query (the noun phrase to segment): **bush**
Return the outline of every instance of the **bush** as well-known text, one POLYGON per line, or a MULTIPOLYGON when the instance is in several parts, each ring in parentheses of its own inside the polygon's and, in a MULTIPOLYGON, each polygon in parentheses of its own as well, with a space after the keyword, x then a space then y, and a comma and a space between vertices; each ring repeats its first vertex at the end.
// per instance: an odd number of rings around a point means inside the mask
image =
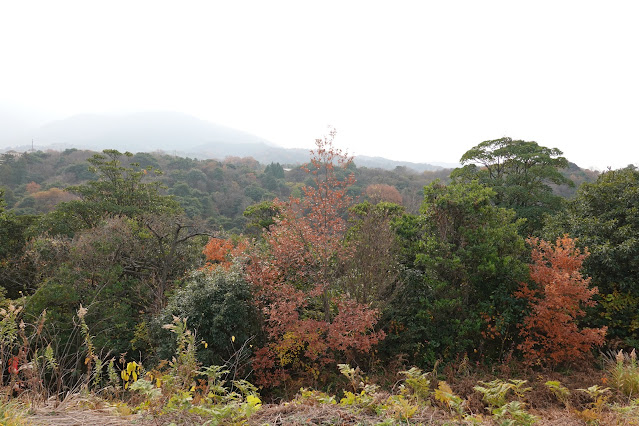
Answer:
POLYGON ((172 323, 174 316, 186 318, 189 328, 195 330, 198 342, 206 342, 198 353, 199 360, 204 366, 224 364, 237 352, 241 344, 258 335, 259 331, 257 312, 252 303, 252 297, 249 285, 237 269, 215 268, 209 271, 199 271, 194 273, 183 288, 178 290, 171 296, 165 309, 154 319, 151 329, 153 340, 158 342, 158 355, 160 359, 169 359, 175 351, 175 339, 168 331, 162 329, 162 325, 172 323))
POLYGON ((578 321, 585 316, 585 308, 594 306, 593 296, 598 292, 596 287, 590 288, 590 278, 583 277, 580 272, 584 259, 589 255, 587 250, 582 251, 577 248, 573 239, 565 236, 557 239, 555 244, 535 238, 528 238, 529 244, 533 247, 532 254, 533 263, 530 267, 530 278, 534 286, 523 283, 516 296, 528 301, 531 308, 521 327, 521 334, 525 339, 518 347, 523 353, 528 364, 547 363, 553 365, 583 361, 583 355, 587 353, 595 346, 602 346, 607 327, 597 328, 581 328, 578 321))

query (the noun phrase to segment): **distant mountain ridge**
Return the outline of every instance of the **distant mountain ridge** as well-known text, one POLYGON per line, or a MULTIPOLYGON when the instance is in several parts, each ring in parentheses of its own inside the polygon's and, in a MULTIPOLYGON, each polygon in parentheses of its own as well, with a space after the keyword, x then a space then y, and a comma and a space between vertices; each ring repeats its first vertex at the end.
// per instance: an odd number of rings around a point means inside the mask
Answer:
MULTIPOLYGON (((122 115, 108 115, 84 114, 50 122, 33 131, 36 149, 57 149, 76 148, 100 151, 107 148, 133 152, 147 152, 162 151, 177 155, 203 159, 211 158, 222 159, 230 156, 251 157, 264 164, 278 162, 284 164, 299 164, 308 161, 310 150, 297 148, 282 148, 263 138, 241 131, 202 120, 186 114, 171 112, 142 112, 122 115)), ((356 156, 355 163, 359 166, 391 170, 397 167, 406 167, 418 172, 440 170, 442 166, 430 164, 391 160, 379 157, 356 156)), ((12 148, 17 151, 30 149, 32 147, 24 145, 12 148)))
POLYGON ((160 150, 171 151, 175 149, 188 150, 200 145, 220 143, 237 144, 269 144, 267 140, 238 130, 214 124, 185 114, 170 112, 142 112, 123 115, 79 115, 49 123, 39 128, 36 133, 36 138, 40 143, 51 144, 65 143, 70 144, 80 144, 93 149, 103 149, 108 146, 118 149, 126 149, 130 151, 145 152, 160 150))

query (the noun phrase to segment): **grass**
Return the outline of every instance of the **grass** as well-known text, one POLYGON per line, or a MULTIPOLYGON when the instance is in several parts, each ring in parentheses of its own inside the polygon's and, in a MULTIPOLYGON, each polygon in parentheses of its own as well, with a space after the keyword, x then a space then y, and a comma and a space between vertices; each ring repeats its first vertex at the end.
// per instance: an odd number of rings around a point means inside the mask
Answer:
POLYGON ((23 326, 14 326, 19 309, 0 312, 5 341, 14 342, 19 350, 1 351, 0 356, 8 367, 9 378, 0 389, 0 425, 43 424, 45 418, 62 420, 69 413, 95 424, 248 424, 518 424, 639 424, 639 368, 634 350, 627 354, 621 351, 612 357, 606 370, 587 368, 581 371, 541 372, 517 365, 512 374, 502 371, 497 375, 488 369, 448 366, 440 373, 437 367, 428 373, 416 368, 398 368, 368 377, 359 368, 340 363, 341 380, 334 380, 330 393, 325 389, 300 389, 291 400, 268 404, 264 402, 259 390, 249 382, 236 377, 228 366, 200 366, 196 356, 198 341, 183 319, 177 318, 165 327, 175 334, 177 349, 174 358, 149 371, 135 361, 101 359, 94 349, 91 335, 83 320, 85 309, 78 310, 78 324, 86 349, 81 358, 86 370, 72 392, 52 393, 42 385, 44 377, 64 376, 64 372, 48 346, 34 351, 32 359, 26 356, 28 345, 23 326), (344 389, 335 388, 341 382, 344 389))
POLYGON ((499 379, 484 371, 470 371, 468 375, 438 380, 436 375, 417 370, 397 372, 397 383, 392 389, 383 389, 362 378, 358 371, 341 367, 349 375, 344 388, 330 392, 302 389, 293 400, 267 404, 250 388, 244 396, 239 389, 231 390, 230 383, 223 383, 223 368, 208 372, 209 382, 193 389, 169 389, 147 381, 121 393, 119 398, 99 396, 93 392, 79 393, 68 398, 56 408, 46 404, 33 408, 23 398, 5 399, 0 405, 0 425, 61 424, 73 418, 96 424, 229 424, 360 424, 364 425, 419 424, 523 424, 549 425, 554 424, 639 424, 639 400, 629 399, 619 390, 603 391, 602 378, 610 378, 602 370, 590 369, 562 375, 556 372, 541 373, 529 370, 516 379, 499 379), (135 391, 140 387, 146 388, 145 392, 135 391))
POLYGON ((13 400, 6 402, 0 402, 0 425, 7 425, 18 426, 31 424, 28 421, 28 408, 22 404, 13 400))

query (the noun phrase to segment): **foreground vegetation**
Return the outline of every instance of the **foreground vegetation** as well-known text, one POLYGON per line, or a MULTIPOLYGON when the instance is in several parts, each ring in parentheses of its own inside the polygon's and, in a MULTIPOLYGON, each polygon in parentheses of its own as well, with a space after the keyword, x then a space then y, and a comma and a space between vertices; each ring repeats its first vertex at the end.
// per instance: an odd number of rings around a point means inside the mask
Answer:
MULTIPOLYGON (((489 370, 483 367, 473 368, 467 359, 443 367, 438 364, 430 371, 425 372, 415 366, 402 371, 402 360, 390 368, 377 368, 375 377, 365 376, 359 368, 344 363, 337 366, 341 376, 334 377, 333 391, 302 387, 285 402, 265 403, 254 385, 237 375, 236 365, 204 366, 197 361, 196 350, 203 345, 186 326, 186 321, 177 317, 164 327, 173 333, 178 348, 172 359, 148 371, 135 361, 105 360, 95 354, 91 336, 87 333, 84 308, 80 308, 75 318, 85 343, 87 373, 73 390, 62 399, 46 400, 46 388, 41 387, 51 375, 60 374, 59 366, 46 347, 39 356, 37 348, 21 373, 10 366, 11 381, 4 388, 0 409, 2 424, 65 424, 69 421, 102 424, 455 424, 483 425, 582 424, 637 424, 639 420, 639 400, 634 397, 639 389, 639 368, 635 352, 629 354, 621 351, 606 358, 603 370, 591 368, 579 371, 535 372, 516 363, 489 370), (119 374, 114 367, 120 363, 119 374)), ((23 342, 20 352, 30 351, 23 342)), ((16 331, 15 337, 24 336, 24 332, 16 331)))
MULTIPOLYGON (((483 142, 466 153, 447 184, 437 180, 425 185, 419 209, 403 205, 405 192, 385 182, 366 186, 366 198, 356 200, 356 171, 349 157, 333 146, 334 133, 318 141, 309 163, 293 173, 306 176, 278 197, 274 193, 245 208, 241 225, 225 231, 216 215, 209 217, 179 195, 211 180, 205 173, 167 189, 160 171, 152 164, 140 164, 133 155, 110 150, 88 157, 90 178, 65 187, 64 197, 41 211, 24 211, 27 197, 0 211, 0 282, 3 292, 0 328, 1 385, 7 418, 38 417, 38 408, 84 400, 85 405, 108 407, 135 422, 183 423, 412 423, 527 424, 548 422, 629 423, 638 421, 637 307, 639 173, 634 167, 602 173, 595 182, 582 184, 571 201, 561 197, 562 188, 576 184, 560 171, 570 165, 559 150, 507 138, 483 142)), ((263 170, 278 182, 285 169, 274 163, 263 170)), ((40 200, 41 184, 34 182, 26 192, 40 200)), ((257 175, 245 170, 237 176, 257 182, 257 175)), ((224 171, 216 165, 210 175, 224 177, 224 171)), ((5 161, 0 172, 16 170, 5 161)), ((215 201, 201 193, 192 199, 215 201)))

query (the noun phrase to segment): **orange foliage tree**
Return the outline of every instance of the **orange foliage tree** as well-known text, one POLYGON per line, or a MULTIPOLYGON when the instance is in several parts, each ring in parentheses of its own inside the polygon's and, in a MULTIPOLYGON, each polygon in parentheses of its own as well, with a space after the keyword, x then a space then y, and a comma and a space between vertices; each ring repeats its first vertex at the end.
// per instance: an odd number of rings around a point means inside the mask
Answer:
POLYGON ((30 194, 36 193, 37 192, 41 190, 41 185, 33 181, 27 184, 26 185, 26 191, 30 194))
POLYGON ((524 339, 518 348, 522 350, 527 363, 546 362, 552 365, 577 361, 594 346, 602 346, 607 328, 580 328, 577 321, 585 315, 584 308, 596 305, 592 298, 598 291, 597 287, 589 288, 590 278, 583 277, 580 272, 584 260, 589 254, 587 250, 581 251, 575 247, 575 241, 566 235, 557 239, 555 244, 536 238, 528 238, 528 242, 532 247, 532 263, 530 267, 530 277, 535 286, 523 282, 515 295, 530 302, 531 311, 522 324, 520 334, 524 339))
MULTIPOLYGON (((78 197, 62 189, 53 187, 47 190, 34 192, 30 194, 35 200, 36 209, 40 212, 49 212, 58 204, 62 202, 66 202, 77 199, 78 197)), ((32 187, 32 189, 36 187, 32 187)))
POLYGON ((246 241, 242 240, 235 242, 227 239, 211 237, 202 252, 205 256, 206 262, 203 269, 213 269, 217 267, 221 267, 228 270, 232 264, 232 259, 240 255, 246 248, 246 241))
POLYGON ((381 202, 388 202, 402 205, 402 197, 400 193, 397 188, 391 185, 385 184, 372 184, 367 186, 365 190, 365 194, 370 200, 374 204, 381 202))
POLYGON ((367 305, 358 303, 339 287, 339 265, 352 254, 342 242, 346 227, 345 215, 351 200, 346 191, 354 181, 352 173, 341 178, 352 160, 332 145, 334 131, 329 138, 318 139, 311 163, 304 168, 312 177, 315 184, 304 188, 304 198, 291 199, 286 203, 275 201, 280 210, 274 224, 264 233, 263 245, 253 249, 246 267, 247 280, 255 287, 257 302, 265 317, 266 345, 257 351, 253 365, 257 374, 257 383, 264 386, 273 386, 293 380, 300 382, 321 379, 322 371, 338 362, 349 362, 358 354, 369 352, 376 343, 384 337, 383 333, 372 331, 379 314, 367 305))

